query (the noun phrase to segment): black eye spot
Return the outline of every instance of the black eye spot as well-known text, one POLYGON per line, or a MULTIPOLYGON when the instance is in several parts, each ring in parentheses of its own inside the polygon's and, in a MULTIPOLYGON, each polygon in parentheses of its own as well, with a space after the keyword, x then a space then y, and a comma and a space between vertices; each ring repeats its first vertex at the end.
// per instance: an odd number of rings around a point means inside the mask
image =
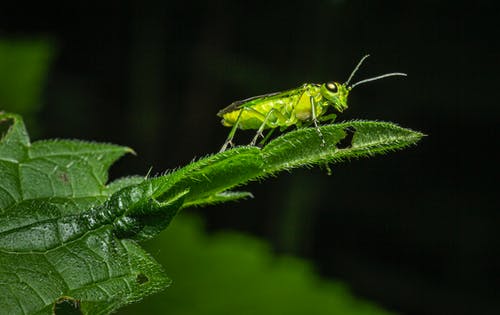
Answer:
POLYGON ((338 90, 337 85, 333 82, 330 82, 326 83, 326 88, 331 92, 336 93, 338 90))

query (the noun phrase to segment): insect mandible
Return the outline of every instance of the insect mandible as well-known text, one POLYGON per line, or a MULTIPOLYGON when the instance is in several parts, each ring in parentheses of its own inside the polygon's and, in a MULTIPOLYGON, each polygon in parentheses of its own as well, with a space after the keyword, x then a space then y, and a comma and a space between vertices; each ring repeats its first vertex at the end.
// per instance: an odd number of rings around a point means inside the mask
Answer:
POLYGON ((347 109, 347 99, 350 92, 354 87, 364 83, 392 76, 406 76, 406 74, 398 72, 384 74, 359 81, 349 86, 351 80, 363 62, 370 55, 365 55, 358 63, 345 83, 332 81, 322 84, 306 83, 299 87, 294 89, 257 96, 234 102, 218 112, 218 116, 222 118, 222 125, 232 128, 225 142, 220 151, 223 152, 231 144, 237 129, 256 129, 257 133, 249 144, 254 146, 264 129, 271 129, 262 142, 266 141, 278 126, 282 131, 287 128, 294 125, 299 128, 313 124, 322 140, 323 146, 325 143, 317 122, 329 120, 333 121, 336 117, 336 113, 326 114, 330 107, 340 113, 347 109))

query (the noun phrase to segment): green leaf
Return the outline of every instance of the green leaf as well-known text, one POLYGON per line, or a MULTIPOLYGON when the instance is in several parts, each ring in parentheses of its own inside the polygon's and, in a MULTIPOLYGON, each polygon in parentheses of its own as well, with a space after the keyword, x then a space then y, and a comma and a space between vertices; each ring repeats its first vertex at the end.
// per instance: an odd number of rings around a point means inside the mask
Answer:
POLYGON ((266 164, 266 172, 271 173, 303 166, 330 162, 334 163, 343 161, 347 159, 381 154, 406 147, 419 141, 423 134, 409 129, 402 128, 392 123, 367 121, 355 121, 319 127, 326 144, 322 144, 322 139, 315 129, 311 128, 297 130, 284 135, 271 142, 262 150, 266 164), (349 143, 344 143, 340 146, 342 140, 351 140, 347 138, 353 138, 349 143))
POLYGON ((21 117, 11 114, 0 113, 0 124, 7 127, 0 143, 0 309, 9 314, 49 314, 55 306, 77 305, 84 314, 106 314, 122 306, 165 288, 170 282, 160 266, 136 242, 153 237, 168 226, 180 209, 192 206, 201 206, 251 197, 250 193, 228 191, 249 181, 264 178, 277 172, 294 168, 367 156, 403 148, 416 142, 424 135, 389 123, 360 121, 324 126, 320 128, 321 136, 316 129, 302 129, 288 133, 276 139, 263 148, 244 146, 206 157, 177 170, 155 178, 127 177, 107 185, 109 166, 124 154, 133 152, 130 148, 115 145, 71 140, 53 140, 30 142, 21 117))
POLYGON ((106 314, 122 305, 139 299, 168 285, 169 281, 160 266, 132 240, 118 238, 115 231, 121 222, 119 215, 138 199, 132 195, 137 192, 129 189, 104 202, 112 189, 106 187, 108 167, 118 158, 131 150, 125 147, 77 141, 43 141, 30 143, 22 121, 18 116, 10 114, 0 114, 0 122, 7 123, 9 128, 0 143, 0 284, 0 308, 4 314, 51 314, 54 302, 65 296, 81 301, 82 310, 94 314, 106 314), (124 207, 116 206, 120 201, 124 207))
POLYGON ((167 175, 153 179, 153 185, 159 187, 157 197, 160 200, 168 200, 174 197, 181 192, 189 189, 185 202, 188 203, 204 203, 200 200, 210 200, 210 196, 214 195, 258 177, 262 175, 262 171, 264 167, 260 148, 254 147, 240 147, 225 152, 209 156, 167 175))
POLYGON ((181 191, 188 189, 184 206, 210 204, 217 194, 252 180, 268 177, 279 171, 290 170, 294 168, 329 163, 336 163, 350 159, 371 156, 404 148, 417 142, 425 135, 421 133, 400 127, 392 123, 367 121, 354 121, 320 127, 321 136, 315 128, 305 128, 287 133, 270 142, 262 149, 251 146, 242 146, 200 160, 171 174, 166 178, 158 178, 159 181, 169 181, 162 188, 163 198, 167 199, 181 191))

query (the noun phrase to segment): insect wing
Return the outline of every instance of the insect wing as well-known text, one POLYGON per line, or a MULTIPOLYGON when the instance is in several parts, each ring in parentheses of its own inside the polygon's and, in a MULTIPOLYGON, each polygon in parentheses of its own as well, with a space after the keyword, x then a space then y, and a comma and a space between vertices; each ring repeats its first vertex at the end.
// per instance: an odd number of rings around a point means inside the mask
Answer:
POLYGON ((283 93, 281 92, 275 92, 273 93, 265 94, 252 97, 234 102, 229 105, 218 112, 217 116, 221 116, 225 114, 239 109, 246 106, 250 106, 254 103, 258 103, 260 101, 268 98, 283 93))
POLYGON ((280 98, 284 98, 299 92, 303 87, 280 92, 276 92, 252 97, 245 99, 233 102, 228 106, 218 112, 217 115, 221 117, 221 116, 225 114, 239 109, 243 107, 250 107, 266 99, 273 98, 279 99, 280 98))

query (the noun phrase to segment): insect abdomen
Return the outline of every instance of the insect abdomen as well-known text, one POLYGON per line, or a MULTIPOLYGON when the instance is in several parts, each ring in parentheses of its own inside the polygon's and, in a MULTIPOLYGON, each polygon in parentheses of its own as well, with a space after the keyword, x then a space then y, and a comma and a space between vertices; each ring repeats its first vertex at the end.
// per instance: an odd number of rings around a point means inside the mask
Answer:
POLYGON ((298 95, 294 95, 286 98, 264 100, 256 104, 249 105, 243 104, 240 109, 229 112, 222 115, 223 120, 222 122, 224 126, 233 126, 236 122, 241 111, 242 111, 238 127, 241 129, 258 129, 262 124, 267 114, 273 109, 277 112, 270 116, 266 127, 269 128, 273 125, 276 126, 286 126, 289 119, 292 114, 294 105, 298 99, 298 95), (286 117, 286 121, 282 119, 286 117))

